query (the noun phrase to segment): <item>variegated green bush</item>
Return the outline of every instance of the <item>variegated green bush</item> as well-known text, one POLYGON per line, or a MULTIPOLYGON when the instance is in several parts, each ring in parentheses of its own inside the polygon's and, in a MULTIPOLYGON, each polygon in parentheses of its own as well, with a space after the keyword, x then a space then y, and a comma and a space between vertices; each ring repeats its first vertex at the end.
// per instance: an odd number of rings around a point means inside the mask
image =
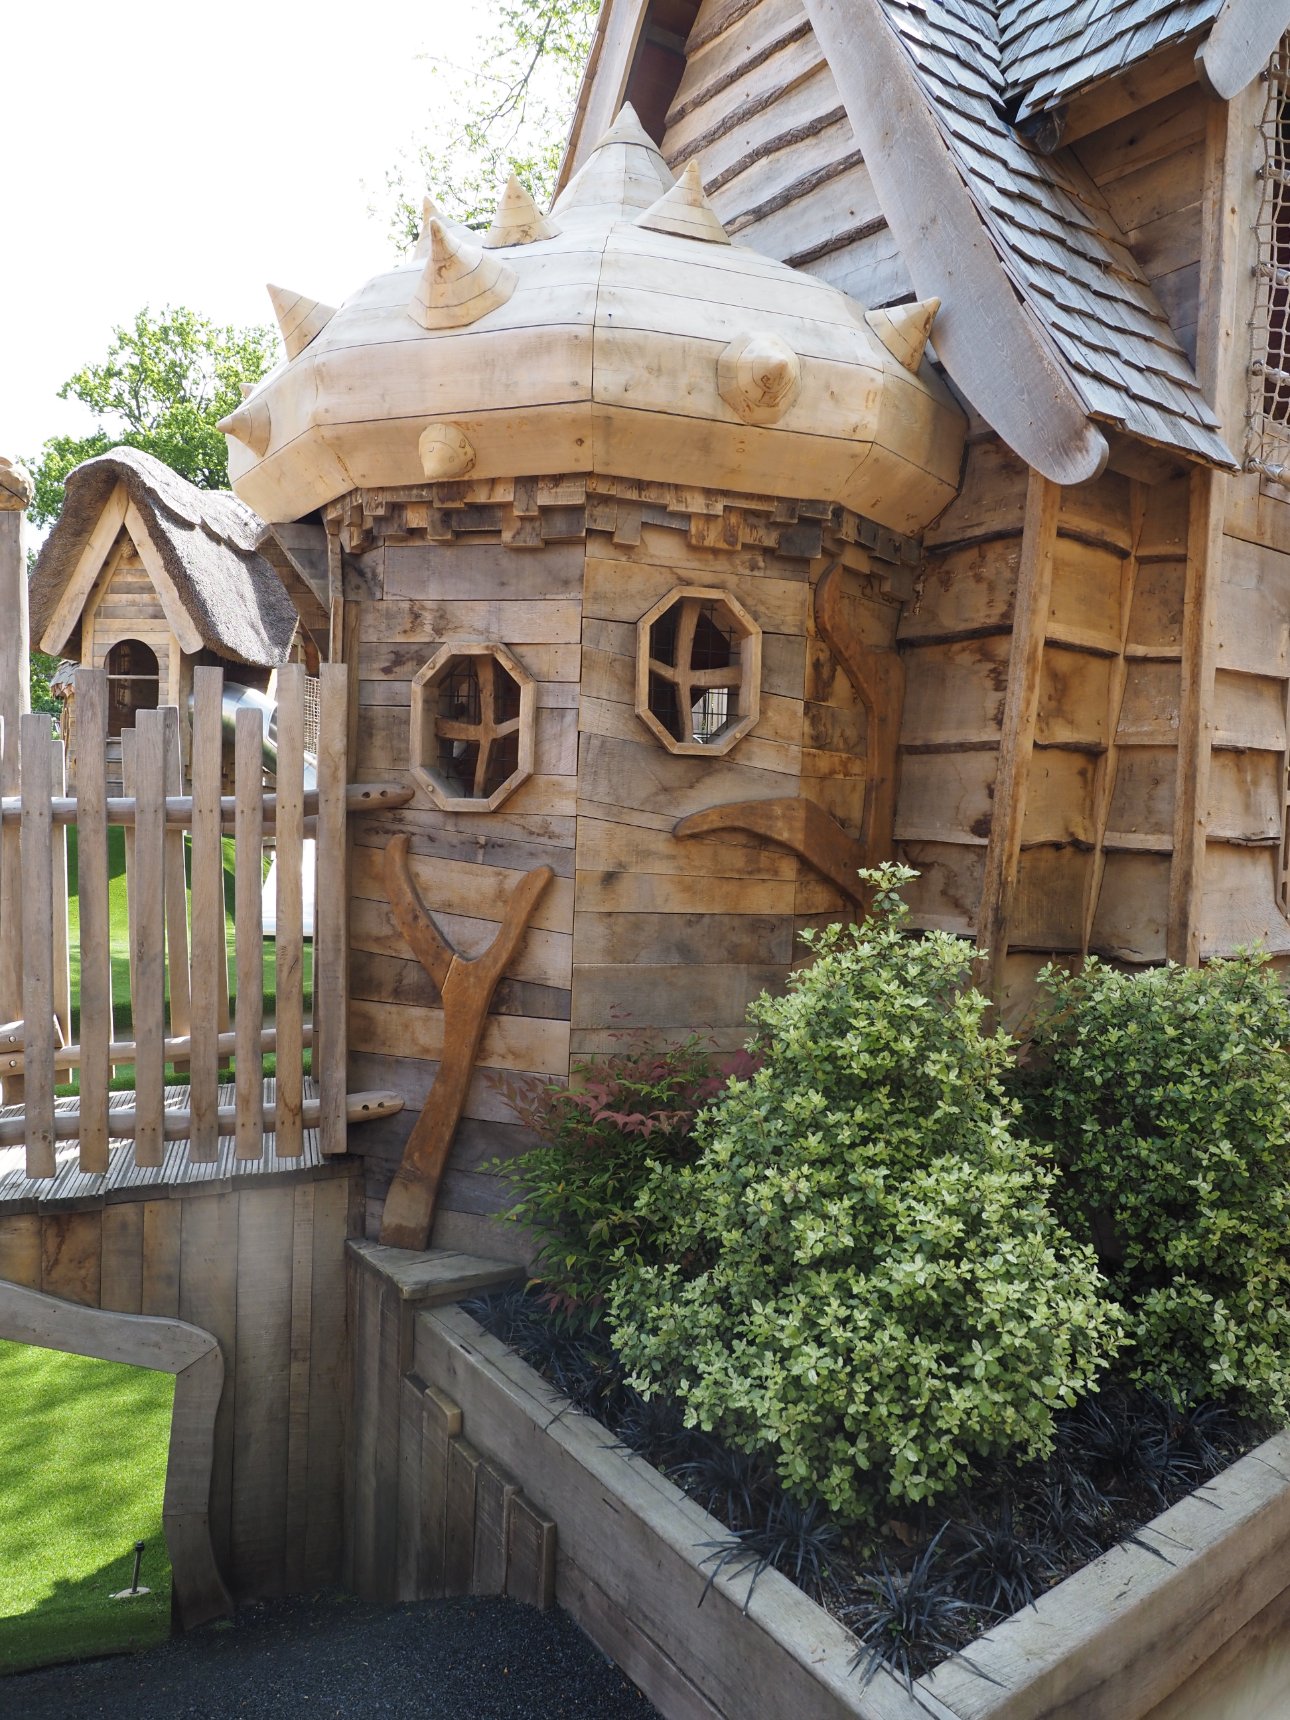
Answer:
POLYGON ((1133 1378, 1170 1398, 1235 1398, 1245 1409, 1282 1418, 1290 1411, 1290 1007, 1280 980, 1263 958, 1254 955, 1191 969, 1173 966, 1126 974, 1091 960, 1077 976, 1050 967, 1041 976, 1047 999, 1033 1032, 1031 1068, 1023 1083, 1028 1124, 1058 1152, 1065 1170, 1056 1190, 1058 1211, 1072 1230, 1097 1242, 1127 1317, 1132 1346, 1124 1359, 1133 1378))
POLYGON ((1052 1176, 1040 1152, 1020 1136, 1002 1082, 1011 1042, 981 1029, 986 1002, 968 983, 973 947, 944 933, 910 938, 898 889, 914 874, 888 866, 871 875, 877 897, 869 922, 816 935, 813 964, 796 974, 785 997, 762 997, 753 1007, 759 1069, 735 1081, 697 1121, 695 1162, 655 1167, 637 1206, 649 1250, 622 1256, 610 1300, 611 1336, 640 1391, 678 1396, 690 1419, 740 1448, 768 1450, 789 1493, 822 1499, 849 1521, 872 1521, 895 1501, 925 1501, 955 1488, 978 1458, 1006 1452, 1025 1458, 1051 1449, 1054 1411, 1086 1391, 1119 1344, 1118 1318, 1089 1246, 1075 1243, 1051 1215, 1052 1176))

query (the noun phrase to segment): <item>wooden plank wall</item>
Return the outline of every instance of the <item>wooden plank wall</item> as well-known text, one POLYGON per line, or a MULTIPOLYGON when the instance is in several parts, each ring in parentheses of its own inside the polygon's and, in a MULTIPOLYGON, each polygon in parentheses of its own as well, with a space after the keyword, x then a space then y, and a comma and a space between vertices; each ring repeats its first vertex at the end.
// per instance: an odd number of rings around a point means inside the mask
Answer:
POLYGON ((676 173, 697 155, 712 204, 733 238, 831 282, 871 307, 907 296, 913 288, 878 203, 834 81, 799 0, 763 0, 750 7, 729 4, 729 0, 704 0, 687 41, 687 64, 668 116, 661 149, 676 173))
POLYGON ((132 1198, 126 1189, 111 1201, 0 1215, 0 1278, 94 1307, 185 1319, 215 1335, 225 1358, 225 1388, 217 1418, 211 1502, 212 1538, 225 1578, 238 1601, 295 1592, 335 1582, 341 1575, 344 1450, 348 1361, 344 1244, 361 1219, 360 1181, 353 1168, 328 1165, 323 1170, 236 1187, 176 1189, 158 1198, 132 1198))
POLYGON ((764 988, 783 985, 801 927, 845 914, 843 898, 790 852, 738 832, 680 841, 671 832, 679 817, 727 802, 808 795, 857 835, 864 814, 866 720, 860 698, 815 632, 814 585, 836 559, 844 563, 848 608, 868 643, 893 641, 903 572, 869 559, 856 522, 816 503, 778 509, 773 501, 651 485, 613 489, 575 509, 558 501, 574 481, 518 482, 501 498, 501 485, 444 487, 450 505, 366 493, 337 509, 346 536, 347 650, 357 685, 352 771, 387 779, 410 772, 410 681, 443 641, 490 639, 503 643, 537 682, 536 773, 491 814, 440 810, 422 785, 411 806, 355 823, 351 881, 350 1083, 395 1087, 408 1101, 401 1117, 366 1125, 353 1144, 368 1160, 369 1234, 375 1232, 386 1185, 436 1073, 444 1022, 434 982, 405 947, 387 904, 381 850, 396 831, 410 835, 413 875, 429 908, 454 944, 473 955, 491 940, 519 878, 541 864, 555 872, 497 994, 441 1196, 435 1244, 522 1257, 524 1238, 491 1220, 511 1196, 490 1166, 530 1147, 516 1098, 579 1059, 627 1049, 638 1031, 651 1045, 700 1033, 720 1051, 745 1043, 747 1004, 764 988), (732 592, 763 630, 760 721, 727 756, 675 756, 651 735, 634 711, 638 622, 663 596, 687 585, 732 592))
POLYGON ((1181 345, 1194 362, 1196 358, 1208 98, 1194 82, 1078 140, 1071 146, 1075 157, 1101 190, 1135 257, 1149 279, 1181 345))
POLYGON ((82 621, 82 662, 89 667, 102 667, 111 648, 124 639, 138 639, 154 650, 160 668, 160 704, 179 704, 181 691, 179 679, 182 654, 164 613, 164 609, 133 543, 123 529, 85 606, 82 621))
MULTIPOLYGON (((1062 491, 1033 757, 1028 771, 1017 886, 1008 921, 1010 959, 1003 990, 1022 1008, 1034 973, 1047 956, 1093 950, 1130 963, 1164 960, 1172 839, 1188 515, 1186 477, 1146 485, 1109 470, 1098 481, 1062 491)), ((907 680, 896 832, 906 858, 924 874, 911 895, 918 923, 974 935, 986 849, 990 841, 1027 476, 1025 467, 993 437, 972 444, 963 493, 926 537, 928 555, 920 588, 899 629, 907 680)))
POLYGON ((490 943, 517 881, 536 866, 549 865, 555 873, 495 999, 440 1202, 435 1242, 487 1251, 523 1246, 488 1220, 503 1202, 497 1179, 481 1167, 532 1145, 504 1088, 517 1078, 565 1077, 568 1070, 571 1004, 577 695, 581 658, 580 595, 585 544, 580 540, 526 553, 493 541, 377 543, 346 561, 347 655, 357 682, 350 776, 401 777, 410 767, 410 682, 442 640, 491 638, 504 641, 537 682, 536 773, 493 814, 441 812, 423 791, 407 809, 354 822, 350 887, 350 1079, 392 1087, 408 1100, 401 1116, 365 1126, 352 1143, 368 1160, 369 1227, 375 1233, 386 1186, 435 1077, 442 1043, 443 1014, 433 981, 407 949, 393 921, 382 876, 381 851, 398 830, 410 834, 413 877, 446 936, 469 957, 490 943))

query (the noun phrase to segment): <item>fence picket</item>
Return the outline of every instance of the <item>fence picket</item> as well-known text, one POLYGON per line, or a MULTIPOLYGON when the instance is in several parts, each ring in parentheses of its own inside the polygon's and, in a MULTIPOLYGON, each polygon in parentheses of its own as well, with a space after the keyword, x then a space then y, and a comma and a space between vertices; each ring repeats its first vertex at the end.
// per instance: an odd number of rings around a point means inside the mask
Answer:
POLYGON ((80 969, 79 1011, 81 1140, 79 1161, 83 1172, 99 1174, 106 1172, 110 1163, 107 1124, 110 1075, 109 1047, 113 1039, 106 790, 107 681, 103 670, 82 669, 77 673, 75 685, 79 755, 76 775, 80 969))
POLYGON ((52 903, 52 758, 50 718, 44 713, 24 713, 20 718, 20 761, 24 795, 21 828, 24 1060, 26 1118, 26 1168, 29 1178, 52 1178, 56 1173, 54 1118, 54 1036, 52 1028, 54 1009, 52 903))
POLYGON ((235 1017, 236 1049, 235 1087, 236 1109, 236 1157, 240 1160, 260 1159, 263 1151, 263 1099, 261 1041, 263 1003, 262 864, 263 836, 263 719, 259 709, 241 707, 237 710, 235 732, 235 927, 237 992, 235 1017))
POLYGON ((322 1143, 324 1154, 346 1151, 347 1020, 347 920, 346 807, 348 704, 348 668, 342 663, 329 663, 321 666, 318 771, 317 869, 314 951, 315 1064, 322 1109, 322 1143))
MULTIPOLYGON (((68 907, 68 864, 66 827, 55 825, 51 829, 52 859, 52 885, 53 977, 54 1013, 64 1045, 71 1040, 71 1000, 68 907)), ((62 739, 51 738, 51 777, 52 795, 62 797, 66 792, 66 751, 62 739)))
MULTIPOLYGON (((20 832, 18 824, 9 824, 0 831, 0 1016, 7 1020, 20 1019, 23 1009, 23 969, 22 950, 20 832)), ((12 721, 6 727, 0 718, 0 789, 6 797, 21 792, 19 721, 12 721)), ((23 1077, 7 1077, 3 1083, 3 1098, 6 1103, 20 1103, 23 1098, 24 1086, 23 1077)))
POLYGON ((275 1148, 279 1157, 298 1157, 303 1151, 303 923, 302 878, 303 851, 305 678, 303 665, 293 664, 278 671, 276 850, 276 1023, 277 1035, 275 1148))
MULTIPOLYGON (((134 796, 136 787, 136 734, 134 729, 123 729, 120 735, 122 791, 124 795, 134 796)), ((124 862, 127 900, 130 905, 130 913, 133 920, 134 878, 134 858, 136 839, 136 821, 123 828, 124 862)), ((135 952, 133 938, 131 937, 128 950, 129 972, 129 985, 132 1003, 137 991, 135 969, 135 952)))
MULTIPOLYGON (((167 826, 164 839, 165 904, 166 916, 166 957, 171 1037, 186 1037, 190 1031, 191 1017, 185 853, 185 832, 181 829, 167 826)), ((180 731, 180 712, 173 706, 162 711, 165 728, 165 791, 167 795, 181 795, 183 791, 183 768, 180 731)))
POLYGON ((161 1166, 164 1154, 164 958, 165 712, 141 710, 136 715, 134 757, 137 803, 134 837, 134 874, 129 892, 130 936, 133 955, 132 1006, 135 1045, 135 1080, 138 1123, 134 1157, 140 1168, 161 1166))
POLYGON ((212 1162, 218 1157, 218 1032, 227 1019, 228 980, 223 887, 223 863, 220 806, 222 765, 222 670, 201 666, 194 671, 194 708, 192 753, 191 1002, 191 1053, 190 1070, 193 1129, 189 1155, 191 1162, 212 1162))

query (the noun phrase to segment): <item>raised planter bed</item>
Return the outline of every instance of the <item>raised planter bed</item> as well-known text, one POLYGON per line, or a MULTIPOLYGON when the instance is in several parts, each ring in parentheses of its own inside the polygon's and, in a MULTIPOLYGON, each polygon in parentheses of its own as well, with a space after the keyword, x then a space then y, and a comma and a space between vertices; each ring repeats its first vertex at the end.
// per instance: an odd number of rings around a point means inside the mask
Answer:
POLYGON ((1184 1720, 1274 1720, 1290 1712, 1290 1433, 1279 1434, 1141 1531, 1142 1546, 1119 1546, 983 1637, 968 1650, 975 1671, 959 1659, 944 1664, 909 1691, 883 1673, 864 1692, 849 1670, 855 1647, 843 1628, 778 1572, 763 1573, 745 1613, 747 1578, 719 1579, 699 1606, 708 1578, 704 1545, 726 1537, 726 1530, 647 1463, 615 1446, 606 1430, 574 1410, 544 1380, 456 1306, 417 1312, 408 1357, 414 1375, 461 1408, 463 1436, 514 1481, 535 1509, 557 1524, 556 1598, 645 1691, 668 1719, 805 1720, 857 1716, 875 1720, 1184 1720))

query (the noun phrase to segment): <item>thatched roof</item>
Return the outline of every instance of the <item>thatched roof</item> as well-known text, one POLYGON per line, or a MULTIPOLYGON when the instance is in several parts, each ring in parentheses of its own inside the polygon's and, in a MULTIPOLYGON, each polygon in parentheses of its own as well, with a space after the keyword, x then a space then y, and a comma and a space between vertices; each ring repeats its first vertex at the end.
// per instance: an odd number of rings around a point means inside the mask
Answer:
MULTIPOLYGON (((32 641, 42 641, 104 510, 120 484, 138 513, 173 592, 158 595, 178 602, 203 645, 223 657, 250 665, 269 666, 286 662, 299 617, 271 563, 256 548, 265 526, 254 512, 229 491, 201 491, 148 453, 123 446, 74 468, 66 480, 63 512, 42 548, 29 585, 32 641)), ((54 647, 66 654, 76 654, 80 617, 54 647)))

